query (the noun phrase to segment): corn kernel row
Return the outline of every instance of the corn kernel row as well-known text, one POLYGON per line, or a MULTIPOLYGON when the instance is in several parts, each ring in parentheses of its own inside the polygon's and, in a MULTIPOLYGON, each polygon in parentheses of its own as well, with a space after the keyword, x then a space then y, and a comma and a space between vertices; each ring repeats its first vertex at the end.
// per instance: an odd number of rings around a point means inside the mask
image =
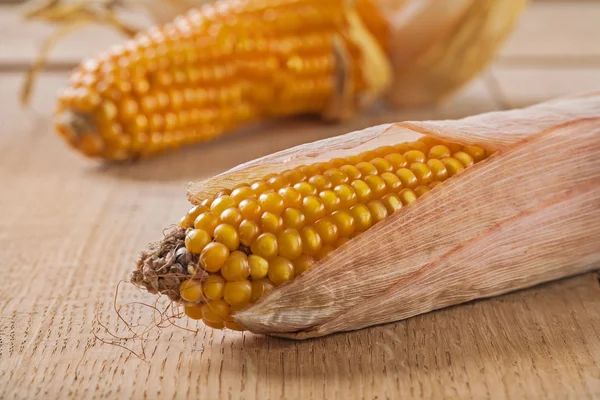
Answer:
POLYGON ((255 302, 275 287, 294 279, 344 243, 420 197, 447 179, 487 157, 486 153, 482 148, 438 142, 427 137, 419 141, 392 146, 387 146, 343 159, 333 159, 328 162, 299 167, 221 192, 191 209, 180 221, 180 226, 186 229, 185 245, 187 250, 197 257, 199 266, 210 275, 202 281, 192 277, 181 284, 180 292, 188 316, 203 320, 208 326, 238 328, 230 317, 236 310, 242 309, 255 302))

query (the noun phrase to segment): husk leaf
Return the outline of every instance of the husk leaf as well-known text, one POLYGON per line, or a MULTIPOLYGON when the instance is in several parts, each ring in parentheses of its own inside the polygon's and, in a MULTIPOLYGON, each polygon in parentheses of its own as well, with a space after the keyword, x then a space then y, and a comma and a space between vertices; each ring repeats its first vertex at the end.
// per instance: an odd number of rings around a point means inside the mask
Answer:
POLYGON ((519 110, 491 113, 455 121, 408 122, 381 126, 284 151, 244 165, 210 180, 190 186, 190 198, 198 199, 208 192, 257 178, 265 173, 356 152, 356 147, 366 149, 413 139, 421 133, 464 144, 473 144, 498 151, 494 155, 435 188, 410 207, 406 207, 339 248, 307 272, 290 283, 279 287, 257 303, 236 315, 236 320, 250 331, 302 339, 394 321, 439 308, 479 298, 491 296, 593 269, 600 260, 600 148, 600 95, 590 95, 561 99, 519 110))

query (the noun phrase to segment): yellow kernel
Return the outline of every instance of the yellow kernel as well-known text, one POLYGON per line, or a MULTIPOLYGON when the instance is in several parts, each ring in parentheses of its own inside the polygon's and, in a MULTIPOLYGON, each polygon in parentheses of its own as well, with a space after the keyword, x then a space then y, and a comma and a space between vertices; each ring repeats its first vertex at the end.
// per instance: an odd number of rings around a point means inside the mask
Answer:
POLYGON ((308 183, 311 185, 319 192, 323 190, 328 189, 331 187, 331 182, 330 182, 322 175, 314 175, 308 179, 308 183))
POLYGON ((212 199, 205 199, 201 201, 200 204, 201 205, 205 207, 210 208, 210 206, 212 203, 212 199))
POLYGON ((262 209, 259 203, 256 199, 250 198, 244 200, 239 203, 239 207, 241 214, 244 219, 253 220, 258 220, 262 214, 262 209))
POLYGON ((372 217, 373 224, 375 224, 381 221, 387 217, 388 213, 386 208, 382 202, 378 200, 376 200, 369 203, 368 206, 370 212, 372 217))
POLYGON ((325 207, 321 201, 316 197, 312 196, 308 196, 303 199, 303 203, 301 209, 307 220, 307 222, 311 222, 316 220, 324 216, 326 211, 325 207))
POLYGON ((398 153, 403 154, 412 149, 409 143, 405 142, 393 146, 398 153))
POLYGON ((371 198, 373 193, 371 189, 364 180, 353 180, 350 185, 354 189, 357 199, 359 203, 367 203, 371 198))
POLYGON ((189 304, 185 304, 184 307, 184 312, 188 317, 193 319, 198 320, 202 319, 203 312, 203 305, 189 304))
POLYGON ((421 185, 425 185, 433 181, 433 175, 427 164, 421 163, 414 163, 410 165, 410 169, 414 174, 421 185))
POLYGON ((221 276, 217 275, 209 275, 205 280, 202 286, 202 290, 207 299, 213 300, 217 300, 222 298, 225 282, 225 281, 221 276))
POLYGON ((414 190, 415 193, 418 198, 429 191, 430 191, 430 188, 427 186, 421 185, 417 187, 414 190))
POLYGON ((220 218, 220 222, 223 223, 228 224, 235 227, 238 227, 241 222, 243 218, 241 212, 238 208, 233 208, 233 207, 227 209, 221 213, 220 218))
POLYGON ((286 181, 293 185, 299 182, 306 180, 306 175, 305 175, 301 172, 297 170, 288 170, 290 171, 286 171, 282 172, 282 175, 286 181))
POLYGON ((243 186, 236 188, 232 191, 231 196, 237 204, 239 204, 244 200, 252 198, 254 198, 256 195, 252 189, 248 186, 243 186))
POLYGON ((384 180, 380 176, 374 175, 369 175, 364 178, 364 180, 370 188, 372 192, 372 198, 379 198, 383 196, 387 191, 387 186, 384 180))
POLYGON ((334 158, 329 161, 330 166, 331 167, 326 169, 328 170, 338 168, 346 164, 346 160, 345 160, 342 158, 334 158))
POLYGON ((377 157, 377 152, 374 150, 368 150, 358 155, 363 161, 367 162, 371 160, 376 157, 377 157))
POLYGON ((232 190, 224 188, 226 189, 222 189, 216 193, 215 198, 223 196, 229 196, 231 193, 231 191, 232 190))
POLYGON ((417 197, 414 191, 410 189, 404 189, 398 193, 398 197, 402 200, 403 205, 408 205, 412 203, 417 200, 417 197))
POLYGON ((359 179, 363 176, 359 169, 352 165, 345 165, 339 168, 348 178, 348 181, 351 181, 359 179))
POLYGON ((221 300, 212 300, 205 304, 202 308, 202 319, 208 321, 212 323, 222 323, 229 317, 230 313, 230 307, 225 301, 221 300))
POLYGON ((300 192, 303 197, 309 196, 313 196, 317 194, 317 191, 315 187, 306 182, 300 182, 296 184, 295 183, 294 188, 299 192, 300 192))
POLYGON ((265 181, 260 180, 252 183, 250 187, 251 187, 251 189, 255 194, 256 195, 260 195, 272 189, 270 187, 265 181))
POLYGON ((300 257, 293 261, 294 268, 296 276, 298 276, 310 269, 314 266, 315 262, 314 258, 308 255, 304 254, 300 256, 300 257))
POLYGON ((270 262, 268 274, 269 280, 273 282, 277 286, 294 279, 295 274, 293 265, 291 261, 282 257, 278 257, 270 262))
POLYGON ((276 175, 271 177, 267 180, 267 184, 272 188, 275 190, 278 190, 286 186, 287 184, 286 180, 281 176, 280 175, 276 175))
POLYGON ((374 150, 377 157, 383 157, 396 151, 394 147, 390 146, 383 146, 374 150))
POLYGON ((421 151, 417 150, 410 150, 406 152, 405 151, 404 155, 409 165, 413 163, 424 163, 426 162, 426 158, 425 154, 421 151))
POLYGON ((429 158, 436 159, 441 159, 446 157, 450 157, 451 155, 450 149, 447 147, 443 145, 434 145, 429 151, 429 158))
POLYGON ((382 158, 377 157, 371 160, 370 162, 377 170, 379 174, 383 173, 384 172, 388 172, 393 171, 393 167, 391 163, 388 161, 382 158))
POLYGON ((251 282, 252 287, 251 300, 252 302, 256 302, 259 300, 272 290, 276 286, 268 279, 258 279, 251 282))
POLYGON ((340 208, 341 202, 338 196, 331 190, 325 190, 319 193, 319 197, 321 201, 325 207, 327 213, 330 213, 340 208))
POLYGON ((304 252, 310 255, 314 254, 321 248, 323 244, 321 239, 314 227, 310 226, 302 229, 300 233, 301 235, 303 251, 304 252))
POLYGON ((246 279, 250 274, 250 267, 247 255, 240 251, 233 251, 221 269, 221 275, 228 281, 237 281, 246 279))
POLYGON ((279 255, 289 260, 293 260, 299 257, 302 252, 302 241, 301 237, 299 233, 296 229, 287 229, 278 235, 278 243, 279 255))
POLYGON ((297 167, 297 171, 298 170, 304 174, 305 176, 310 177, 314 175, 320 174, 321 172, 319 168, 316 164, 312 164, 314 165, 305 166, 307 165, 297 167))
POLYGON ((474 161, 472 157, 467 153, 462 151, 461 151, 454 153, 453 157, 459 161, 460 161, 463 166, 465 167, 469 167, 473 165, 474 161))
POLYGON ((383 180, 388 191, 396 192, 399 191, 402 186, 402 184, 398 176, 391 172, 385 172, 381 174, 381 179, 383 180))
POLYGON ((448 171, 447 173, 446 167, 442 161, 435 159, 432 159, 428 160, 427 164, 432 173, 432 179, 435 180, 442 181, 448 178, 448 171))
POLYGON ((338 229, 336 225, 331 218, 325 217, 315 222, 314 227, 316 231, 322 240, 324 244, 329 244, 333 243, 338 239, 339 235, 338 229))
POLYGON ((353 217, 355 230, 358 232, 362 232, 368 229, 372 226, 373 222, 371 214, 369 208, 364 204, 357 204, 350 208, 350 215, 353 217))
POLYGON ((332 222, 337 226, 339 237, 348 237, 353 234, 355 229, 354 226, 354 219, 351 214, 345 211, 335 211, 331 216, 332 222))
POLYGON ((231 196, 227 195, 223 195, 214 199, 210 207, 211 211, 218 215, 219 215, 228 208, 236 206, 236 202, 231 196))
POLYGON ((430 182, 429 187, 432 189, 437 186, 443 183, 440 181, 435 181, 431 183, 430 182))
POLYGON ((402 184, 402 187, 407 188, 413 188, 417 186, 418 184, 418 180, 414 173, 409 169, 405 168, 401 168, 397 170, 396 174, 400 180, 402 184))
POLYGON ((340 247, 344 244, 350 240, 350 238, 348 237, 340 237, 333 245, 334 248, 336 249, 340 247))
POLYGON ((265 278, 268 272, 268 265, 269 265, 268 261, 261 257, 254 254, 248 255, 248 261, 250 269, 250 274, 253 280, 265 278))
POLYGON ((295 208, 288 208, 282 213, 282 218, 284 223, 287 227, 299 230, 305 225, 305 217, 303 213, 299 210, 295 208))
POLYGON ((278 194, 274 192, 267 192, 269 193, 264 193, 259 196, 259 202, 263 211, 268 212, 275 213, 273 214, 280 215, 283 211, 285 206, 283 198, 278 194))
POLYGON ((424 154, 427 154, 429 147, 424 141, 415 141, 409 143, 409 146, 411 149, 420 151, 424 154))
POLYGON ((456 143, 444 142, 443 144, 450 149, 450 152, 453 153, 460 151, 461 151, 462 147, 460 144, 456 143))
POLYGON ((251 284, 249 280, 239 280, 241 281, 227 282, 226 281, 223 295, 223 299, 230 305, 235 306, 243 306, 249 303, 250 301, 252 289, 251 284))
POLYGON ((203 298, 202 285, 200 281, 189 279, 183 281, 180 285, 179 290, 180 295, 183 300, 194 303, 197 302, 203 298))
POLYGON ((260 233, 260 229, 257 223, 251 220, 243 220, 240 224, 238 228, 239 242, 246 247, 250 247, 251 245, 260 233))
POLYGON ((229 250, 227 246, 221 243, 217 242, 211 242, 204 248, 200 255, 199 259, 200 263, 205 270, 209 272, 217 272, 223 266, 229 255, 229 250))
POLYGON ((449 176, 451 177, 462 171, 464 168, 463 164, 458 160, 454 158, 450 157, 447 157, 442 160, 445 166, 449 176))
POLYGON ((292 187, 286 187, 279 190, 279 194, 283 199, 285 207, 290 207, 297 208, 301 207, 302 201, 302 197, 301 193, 292 187))
POLYGON ((393 153, 384 157, 384 159, 388 161, 392 166, 394 171, 407 166, 408 164, 407 160, 405 158, 402 154, 397 153, 393 153))
POLYGON ((317 261, 322 259, 324 258, 334 250, 335 250, 333 246, 329 244, 325 244, 315 255, 315 258, 317 261))
POLYGON ((347 175, 341 170, 337 168, 333 168, 326 171, 325 171, 323 175, 331 182, 332 186, 337 186, 337 185, 349 182, 349 179, 347 175))
POLYGON ((393 214, 395 211, 399 210, 402 206, 400 199, 397 195, 393 193, 389 193, 382 197, 381 201, 386 208, 388 212, 389 215, 393 214))
POLYGON ((276 236, 271 233, 261 233, 251 246, 251 252, 268 260, 269 260, 277 256, 278 251, 278 247, 277 240, 276 236))
POLYGON ((356 168, 360 171, 363 177, 367 176, 368 175, 375 175, 378 173, 377 169, 374 165, 369 162, 358 162, 360 163, 356 164, 356 168))
POLYGON ((239 246, 239 235, 236 228, 230 225, 226 224, 220 224, 215 228, 214 233, 214 240, 225 245, 231 251, 236 250, 239 246))
POLYGON ((187 212, 186 218, 190 223, 190 225, 192 225, 197 217, 202 213, 210 211, 209 210, 209 208, 202 205, 197 205, 193 207, 187 212))
POLYGON ((340 208, 348 209, 352 206, 357 203, 358 199, 355 191, 350 185, 346 184, 335 186, 334 191, 340 200, 340 208))
POLYGON ((203 230, 199 229, 192 229, 187 232, 185 239, 185 245, 186 249, 192 253, 196 254, 200 254, 205 247, 212 241, 211 237, 209 233, 203 230))
POLYGON ((267 211, 262 214, 259 221, 261 232, 268 232, 276 234, 283 228, 283 222, 282 217, 272 212, 267 211))
POLYGON ((479 147, 475 146, 466 146, 462 148, 462 151, 470 155, 473 159, 475 163, 481 161, 486 158, 486 154, 485 150, 479 147))

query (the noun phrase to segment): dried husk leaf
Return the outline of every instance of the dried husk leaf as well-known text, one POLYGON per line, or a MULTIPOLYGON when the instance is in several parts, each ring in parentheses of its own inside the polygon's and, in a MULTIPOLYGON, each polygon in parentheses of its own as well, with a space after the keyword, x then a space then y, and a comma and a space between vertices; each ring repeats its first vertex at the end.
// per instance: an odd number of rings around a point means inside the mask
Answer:
POLYGON ((479 298, 492 296, 592 269, 600 262, 600 153, 600 95, 590 95, 561 99, 519 110, 491 113, 455 121, 410 122, 381 126, 284 151, 247 164, 213 179, 191 186, 191 198, 200 199, 203 188, 214 190, 256 178, 263 174, 354 152, 353 146, 366 149, 413 139, 418 132, 465 144, 474 144, 498 151, 496 154, 437 187, 413 205, 405 208, 342 246, 296 280, 277 288, 259 302, 236 315, 237 321, 251 331, 300 339, 325 335, 403 319, 417 314, 479 298))

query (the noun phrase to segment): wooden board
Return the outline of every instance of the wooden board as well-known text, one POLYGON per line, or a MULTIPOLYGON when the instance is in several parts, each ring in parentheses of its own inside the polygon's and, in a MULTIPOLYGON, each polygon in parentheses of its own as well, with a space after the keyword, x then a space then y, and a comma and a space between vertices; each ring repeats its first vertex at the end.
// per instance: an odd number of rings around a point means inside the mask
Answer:
MULTIPOLYGON (((600 287, 596 274, 588 274, 500 297, 442 310, 396 323, 304 342, 297 342, 242 333, 213 331, 184 319, 178 322, 197 334, 175 328, 152 331, 145 343, 146 362, 119 347, 103 344, 96 337, 111 339, 96 321, 101 321, 120 335, 128 334, 112 308, 115 287, 129 272, 138 253, 186 210, 185 182, 223 171, 239 163, 286 147, 385 122, 407 119, 452 118, 544 100, 555 95, 600 87, 595 61, 575 62, 560 66, 537 59, 501 56, 495 65, 448 103, 438 107, 414 110, 393 110, 381 107, 341 125, 329 125, 306 119, 283 121, 242 131, 216 142, 192 148, 154 160, 130 165, 103 165, 84 159, 67 149, 50 128, 55 92, 67 79, 62 71, 43 73, 33 100, 33 110, 21 110, 16 100, 23 75, 19 72, 0 72, 0 211, 0 242, 2 246, 0 297, 0 399, 65 398, 215 398, 274 399, 363 398, 370 399, 401 398, 600 398, 600 287)), ((133 301, 152 302, 154 297, 122 284, 118 303, 133 301)), ((124 317, 141 324, 151 321, 152 311, 140 305, 123 310, 124 317)), ((140 341, 118 342, 139 352, 140 341)), ((12 35, 27 37, 29 31, 16 29, 12 35)), ((582 12, 562 5, 572 13, 582 12)))

